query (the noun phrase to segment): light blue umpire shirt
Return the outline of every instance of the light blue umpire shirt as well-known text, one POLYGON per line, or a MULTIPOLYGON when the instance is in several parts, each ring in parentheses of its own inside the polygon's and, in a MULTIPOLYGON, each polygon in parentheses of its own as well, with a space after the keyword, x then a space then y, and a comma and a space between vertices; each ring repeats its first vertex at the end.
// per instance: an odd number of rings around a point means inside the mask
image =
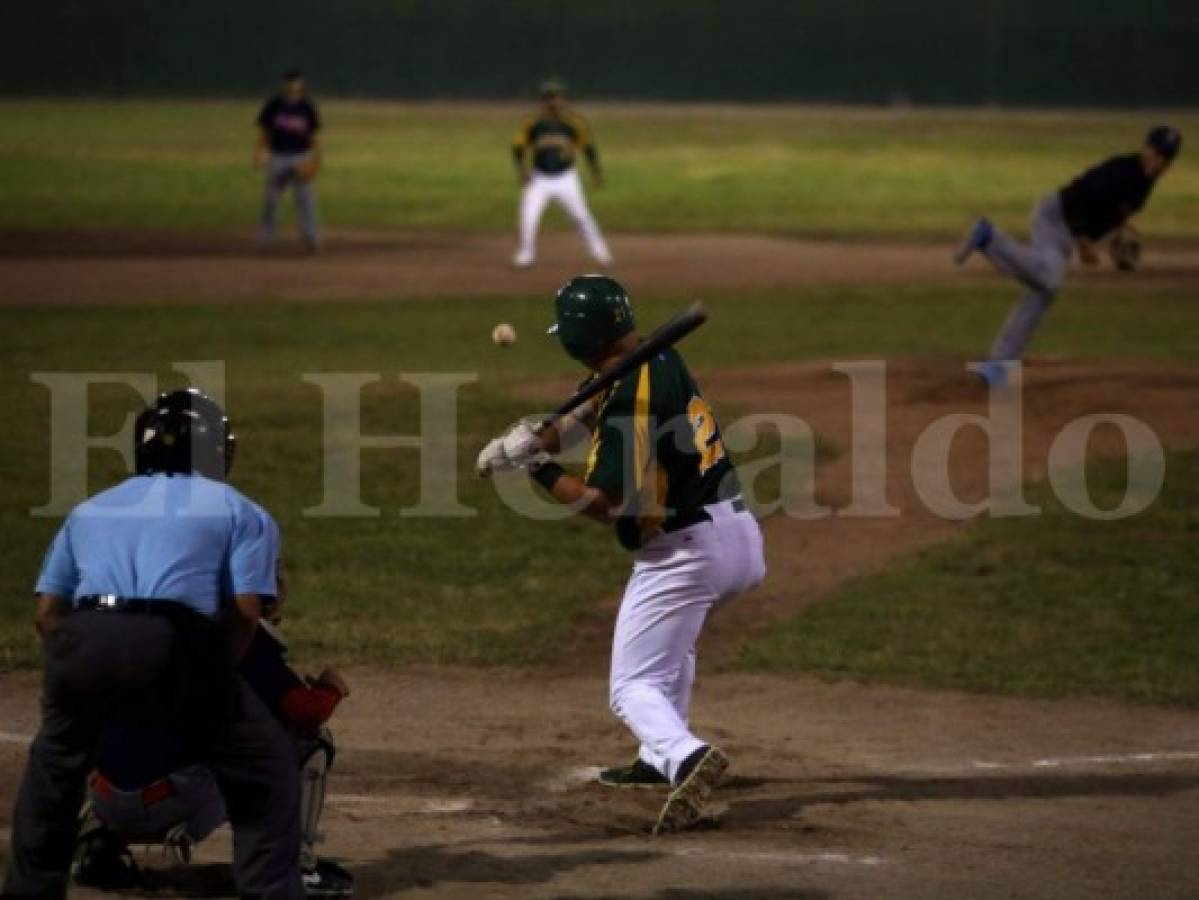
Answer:
POLYGON ((241 594, 275 595, 280 539, 278 527, 269 513, 227 484, 197 475, 136 475, 78 505, 69 515, 47 551, 36 591, 74 599, 94 595, 177 601, 209 617, 216 615, 224 599, 241 594))

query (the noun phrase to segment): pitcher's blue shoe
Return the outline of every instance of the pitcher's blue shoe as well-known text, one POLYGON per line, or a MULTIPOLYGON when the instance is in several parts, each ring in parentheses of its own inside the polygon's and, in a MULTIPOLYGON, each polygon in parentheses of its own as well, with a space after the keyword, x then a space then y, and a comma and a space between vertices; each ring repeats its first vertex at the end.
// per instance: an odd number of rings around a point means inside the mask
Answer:
POLYGON ((1009 375, 1009 364, 1003 361, 995 360, 990 360, 981 364, 974 370, 976 375, 988 388, 999 389, 1007 386, 1009 375))
POLYGON ((981 217, 971 226, 962 242, 954 254, 954 261, 959 265, 963 264, 972 253, 985 249, 992 239, 994 231, 992 223, 985 217, 981 217))

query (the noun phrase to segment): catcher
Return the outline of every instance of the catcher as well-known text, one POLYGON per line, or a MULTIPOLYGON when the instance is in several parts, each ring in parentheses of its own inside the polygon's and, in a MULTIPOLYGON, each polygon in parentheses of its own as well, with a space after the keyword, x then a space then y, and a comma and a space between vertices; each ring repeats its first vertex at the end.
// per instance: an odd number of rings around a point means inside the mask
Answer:
MULTIPOLYGON (((130 843, 162 844, 176 863, 189 863, 193 848, 227 819, 226 807, 210 769, 188 756, 166 731, 115 726, 102 735, 97 748, 95 771, 90 778, 74 865, 76 882, 105 890, 147 886, 127 847, 130 843)), ((286 664, 286 641, 273 625, 262 619, 240 667, 241 675, 294 740, 301 787, 301 863, 304 890, 307 897, 347 897, 353 895, 353 877, 337 864, 316 856, 327 776, 335 755, 334 739, 326 724, 341 700, 350 694, 345 680, 331 668, 312 679, 301 678, 286 664)), ((286 596, 286 582, 280 570, 276 599, 269 614, 276 625, 286 596)))
POLYGON ((1100 260, 1095 246, 1110 234, 1109 253, 1118 269, 1132 270, 1140 256, 1140 240, 1127 221, 1145 205, 1155 185, 1181 151, 1182 137, 1177 128, 1162 124, 1150 130, 1139 153, 1114 156, 1081 174, 1062 189, 1053 191, 1040 200, 1032 213, 1031 244, 1022 244, 984 217, 976 220, 953 258, 960 265, 976 250, 986 256, 998 271, 1021 282, 1027 288, 1023 301, 1015 307, 1000 332, 978 374, 990 386, 1001 387, 1006 383, 1009 364, 1020 359, 1064 280, 1069 260, 1075 247, 1083 264, 1093 266, 1100 260))
POLYGON ((257 117, 258 135, 253 156, 253 167, 266 169, 263 203, 260 221, 259 244, 265 248, 275 237, 277 211, 280 198, 289 187, 293 188, 302 239, 310 252, 319 252, 321 247, 314 180, 320 169, 322 153, 318 135, 321 125, 316 105, 306 94, 302 72, 297 69, 288 71, 283 77, 282 92, 265 102, 257 117))

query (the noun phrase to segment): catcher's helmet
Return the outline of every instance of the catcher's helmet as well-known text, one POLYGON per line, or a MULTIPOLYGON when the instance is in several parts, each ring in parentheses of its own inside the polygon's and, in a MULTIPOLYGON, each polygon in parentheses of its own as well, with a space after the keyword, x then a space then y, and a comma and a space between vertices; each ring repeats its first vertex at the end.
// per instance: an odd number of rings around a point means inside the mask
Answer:
POLYGON ((575 359, 586 359, 634 330, 635 322, 629 297, 623 286, 612 278, 601 275, 581 275, 573 278, 560 288, 555 298, 555 323, 548 332, 557 335, 565 351, 575 359))
POLYGON ((216 402, 198 389, 189 387, 161 395, 139 415, 135 423, 134 448, 136 470, 138 474, 198 474, 217 480, 224 480, 232 467, 236 438, 222 409, 216 402))

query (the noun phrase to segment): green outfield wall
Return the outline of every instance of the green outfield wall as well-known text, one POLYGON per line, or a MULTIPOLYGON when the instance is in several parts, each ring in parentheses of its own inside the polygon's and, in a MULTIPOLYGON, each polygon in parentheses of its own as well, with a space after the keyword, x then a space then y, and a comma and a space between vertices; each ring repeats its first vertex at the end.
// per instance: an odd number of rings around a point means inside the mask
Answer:
POLYGON ((562 76, 581 96, 610 99, 1154 107, 1199 105, 1199 0, 1002 0, 901 2, 897 0, 591 0, 5 0, 0 6, 0 91, 6 94, 238 96, 263 92, 283 67, 301 65, 322 95, 409 98, 509 98, 525 95, 544 74, 562 76))

